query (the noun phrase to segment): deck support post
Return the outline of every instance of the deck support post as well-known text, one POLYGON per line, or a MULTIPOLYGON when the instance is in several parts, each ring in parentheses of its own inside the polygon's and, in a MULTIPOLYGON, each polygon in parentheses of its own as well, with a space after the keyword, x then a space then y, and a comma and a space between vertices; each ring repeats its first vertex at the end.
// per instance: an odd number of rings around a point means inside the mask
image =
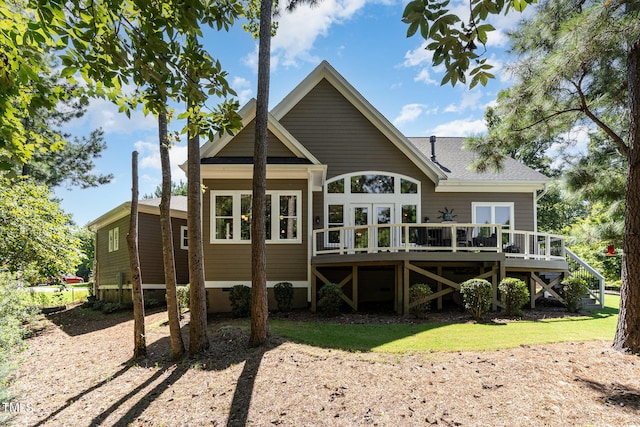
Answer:
POLYGON ((352 268, 352 299, 354 307, 354 311, 358 312, 358 267, 359 266, 355 265, 352 268))
POLYGON ((530 307, 531 309, 535 309, 536 294, 536 283, 531 274, 529 279, 530 285, 530 307))
MULTIPOLYGON (((442 296, 441 296, 437 298, 437 308, 438 310, 442 310, 443 304, 442 300, 442 296)), ((443 285, 441 281, 437 281, 437 291, 439 294, 442 290, 443 285)), ((438 266, 437 269, 437 274, 438 276, 442 276, 443 272, 442 270, 442 266, 438 266)))
POLYGON ((394 311, 398 314, 402 314, 402 300, 403 278, 403 269, 401 263, 397 263, 395 266, 395 276, 396 274, 395 284, 394 311))
POLYGON ((403 299, 402 297, 403 304, 402 315, 407 316, 409 313, 409 294, 410 272, 409 267, 410 263, 408 260, 404 260, 403 288, 403 299))

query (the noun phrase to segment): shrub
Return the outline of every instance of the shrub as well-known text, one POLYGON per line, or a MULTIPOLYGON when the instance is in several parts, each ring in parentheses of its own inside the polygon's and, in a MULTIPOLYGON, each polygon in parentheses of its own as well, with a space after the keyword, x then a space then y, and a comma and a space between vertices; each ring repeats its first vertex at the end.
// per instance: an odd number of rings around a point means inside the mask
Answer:
POLYGON ((251 305, 251 288, 245 285, 234 285, 230 290, 229 295, 229 299, 231 306, 231 311, 234 318, 244 317, 248 317, 250 315, 251 305))
POLYGON ((521 307, 529 301, 530 294, 525 282, 516 278, 504 278, 497 287, 500 292, 502 301, 505 305, 505 313, 510 316, 519 315, 523 314, 522 313, 521 307))
POLYGON ((189 309, 190 301, 190 285, 188 284, 185 286, 177 286, 176 289, 177 300, 179 308, 179 312, 181 314, 189 309))
POLYGON ((162 306, 166 304, 162 301, 151 297, 145 296, 143 296, 144 306, 146 308, 154 308, 162 306))
POLYGON ((319 290, 318 294, 317 309, 322 315, 330 317, 339 314, 342 304, 342 300, 341 296, 343 292, 340 286, 336 284, 330 283, 331 284, 326 284, 319 290))
POLYGON ((288 282, 279 282, 274 285, 274 294, 279 310, 283 312, 286 312, 290 310, 292 306, 294 294, 293 285, 288 282))
POLYGON ((561 283, 561 295, 565 300, 568 311, 575 313, 579 312, 583 307, 583 300, 588 289, 587 282, 580 278, 572 276, 564 279, 561 283))
POLYGON ((415 284, 410 287, 409 292, 410 313, 414 316, 418 318, 425 318, 428 312, 430 311, 431 301, 427 301, 411 306, 414 302, 424 299, 433 293, 429 285, 425 284, 415 284))
POLYGON ((484 314, 490 310, 492 301, 492 284, 486 280, 482 279, 471 279, 461 283, 460 290, 463 298, 465 309, 467 309, 475 320, 479 320, 482 316, 484 314))

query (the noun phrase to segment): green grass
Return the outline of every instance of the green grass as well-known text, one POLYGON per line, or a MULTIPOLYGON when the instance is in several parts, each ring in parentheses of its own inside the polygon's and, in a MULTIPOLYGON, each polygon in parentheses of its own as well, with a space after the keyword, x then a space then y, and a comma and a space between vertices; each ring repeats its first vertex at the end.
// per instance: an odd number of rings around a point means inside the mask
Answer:
POLYGON ((89 291, 87 288, 75 288, 72 290, 68 290, 53 292, 37 292, 29 291, 29 296, 39 308, 60 306, 78 302, 86 301, 89 291))
POLYGON ((413 325, 402 324, 382 325, 348 325, 276 320, 270 322, 272 332, 299 342, 321 347, 342 349, 349 351, 365 351, 399 353, 424 352, 436 351, 445 352, 472 350, 477 351, 511 348, 521 345, 529 345, 558 342, 573 342, 595 340, 613 340, 617 323, 618 314, 619 296, 606 295, 605 308, 591 311, 589 316, 559 318, 534 321, 522 321, 503 323, 486 323, 442 324, 432 323, 413 325))

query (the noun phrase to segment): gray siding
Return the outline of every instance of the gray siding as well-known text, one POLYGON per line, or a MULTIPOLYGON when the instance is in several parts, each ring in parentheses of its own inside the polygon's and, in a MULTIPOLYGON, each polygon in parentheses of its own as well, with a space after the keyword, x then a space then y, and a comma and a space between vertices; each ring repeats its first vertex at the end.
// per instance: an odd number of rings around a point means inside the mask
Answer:
MULTIPOLYGON (((279 121, 314 155, 323 163, 328 165, 327 179, 350 172, 373 170, 404 174, 421 182, 422 197, 421 204, 421 222, 426 215, 433 222, 439 222, 438 213, 446 207, 454 210, 456 222, 471 222, 471 202, 515 202, 515 226, 521 230, 534 230, 533 195, 528 193, 436 193, 434 183, 416 167, 414 163, 396 147, 381 133, 347 100, 324 79, 313 90, 279 121)), ((324 225, 323 196, 321 192, 313 193, 313 217, 319 216, 324 225)))
MULTIPOLYGON (((255 119, 248 124, 233 138, 233 141, 225 146, 215 157, 252 157, 254 153, 255 131, 255 119)), ((293 157, 293 153, 276 138, 269 130, 268 135, 268 157, 293 157)))
MULTIPOLYGON (((98 230, 97 237, 96 255, 98 262, 98 275, 99 285, 118 285, 118 274, 122 273, 122 284, 131 284, 130 264, 126 238, 129 230, 129 214, 123 218, 98 230), (112 252, 108 252, 108 238, 109 230, 119 226, 119 250, 112 252)), ((143 284, 165 284, 161 234, 159 216, 140 212, 138 226, 138 243, 142 280, 143 284)), ((186 225, 186 220, 172 217, 172 226, 176 267, 177 284, 188 284, 188 251, 180 249, 180 225, 186 225)))
MULTIPOLYGON (((139 253, 141 267, 141 271, 143 284, 165 284, 160 221, 159 215, 139 213, 138 235, 139 253)), ((188 283, 188 251, 180 248, 180 226, 186 226, 186 220, 177 218, 172 218, 172 230, 176 269, 176 278, 178 284, 184 284, 188 283)))
POLYGON ((131 283, 131 278, 129 260, 126 238, 129 228, 129 215, 104 227, 97 231, 96 242, 96 258, 98 261, 98 280, 99 286, 106 285, 118 285, 118 274, 122 274, 122 284, 131 283), (111 252, 108 251, 109 239, 109 231, 115 227, 119 227, 119 250, 111 252))
MULTIPOLYGON (((251 243, 231 244, 211 244, 211 191, 229 190, 234 191, 246 191, 251 192, 251 180, 204 180, 207 190, 203 196, 203 230, 205 269, 205 277, 207 281, 246 281, 248 286, 251 281, 251 243)), ((306 232, 308 219, 306 215, 308 206, 307 180, 269 180, 267 184, 267 190, 302 190, 302 202, 301 223, 302 243, 296 244, 267 244, 267 281, 298 281, 307 280, 308 257, 306 232)))
POLYGON ((330 84, 324 79, 280 121, 294 137, 298 139, 321 163, 328 165, 327 179, 349 172, 365 170, 381 170, 408 175, 419 179, 423 176, 422 172, 330 84))

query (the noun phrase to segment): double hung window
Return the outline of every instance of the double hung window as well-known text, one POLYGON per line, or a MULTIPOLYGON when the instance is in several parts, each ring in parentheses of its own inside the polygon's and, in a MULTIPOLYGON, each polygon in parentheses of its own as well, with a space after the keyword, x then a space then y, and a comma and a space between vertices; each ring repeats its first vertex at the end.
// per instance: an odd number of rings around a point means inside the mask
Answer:
POLYGON ((108 244, 108 252, 113 252, 119 250, 119 227, 115 227, 109 230, 108 239, 109 239, 108 244))
MULTIPOLYGON (((212 215, 211 222, 212 226, 211 241, 216 243, 227 242, 251 242, 251 221, 254 220, 252 212, 252 192, 235 191, 233 192, 211 192, 212 215)), ((301 243, 301 211, 302 195, 300 191, 268 191, 266 195, 266 211, 264 219, 265 225, 265 239, 271 243, 279 242, 284 243, 301 243)))

